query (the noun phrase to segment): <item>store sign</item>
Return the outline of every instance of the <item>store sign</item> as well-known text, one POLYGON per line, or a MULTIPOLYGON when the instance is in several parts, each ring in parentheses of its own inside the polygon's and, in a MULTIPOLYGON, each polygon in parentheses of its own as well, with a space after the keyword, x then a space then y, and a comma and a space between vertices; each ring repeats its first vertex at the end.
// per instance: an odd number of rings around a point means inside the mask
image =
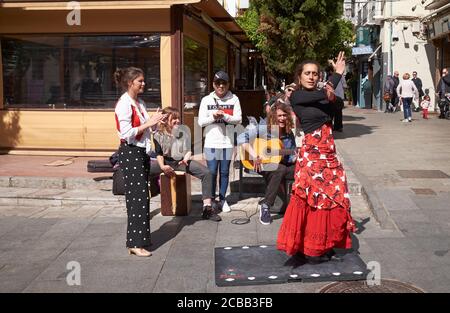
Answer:
POLYGON ((373 52, 373 48, 370 46, 364 46, 362 47, 353 47, 352 50, 352 55, 359 55, 372 54, 373 52))

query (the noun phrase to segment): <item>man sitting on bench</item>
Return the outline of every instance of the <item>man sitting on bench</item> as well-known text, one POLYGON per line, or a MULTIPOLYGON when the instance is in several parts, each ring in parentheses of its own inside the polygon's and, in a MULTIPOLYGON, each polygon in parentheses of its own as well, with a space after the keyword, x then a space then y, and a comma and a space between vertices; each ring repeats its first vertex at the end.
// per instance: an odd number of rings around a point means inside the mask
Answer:
POLYGON ((180 126, 180 115, 178 110, 170 107, 163 109, 162 114, 168 114, 165 122, 159 124, 158 131, 154 133, 153 140, 157 157, 157 162, 151 162, 150 171, 151 174, 158 174, 162 172, 169 177, 175 176, 175 171, 182 171, 201 179, 202 187, 203 211, 202 218, 217 221, 221 221, 221 217, 217 213, 212 207, 212 197, 211 190, 212 176, 208 168, 195 160, 191 160, 190 141, 190 133, 183 132, 180 126))
POLYGON ((239 135, 237 139, 238 145, 241 145, 241 154, 248 155, 240 158, 245 167, 256 171, 263 176, 266 182, 266 187, 265 196, 260 202, 260 222, 264 225, 268 225, 273 221, 270 212, 270 207, 274 205, 275 199, 281 184, 287 179, 293 179, 296 155, 295 135, 292 131, 295 127, 292 117, 292 110, 291 105, 278 101, 271 108, 270 112, 267 119, 267 124, 261 124, 239 135))

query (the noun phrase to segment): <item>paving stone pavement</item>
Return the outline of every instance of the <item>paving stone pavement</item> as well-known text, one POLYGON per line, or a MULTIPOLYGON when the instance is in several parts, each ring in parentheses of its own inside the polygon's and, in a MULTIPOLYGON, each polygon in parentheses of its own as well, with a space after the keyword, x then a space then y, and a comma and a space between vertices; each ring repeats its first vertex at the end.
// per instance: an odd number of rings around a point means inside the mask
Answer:
MULTIPOLYGON (((152 257, 146 259, 127 255, 125 247, 126 212, 123 197, 112 196, 108 180, 93 183, 92 178, 66 174, 46 181, 45 176, 31 176, 16 175, 2 167, 0 155, 0 222, 0 292, 202 292, 214 293, 293 292, 315 292, 328 283, 293 283, 252 286, 216 287, 214 280, 214 247, 242 245, 274 244, 282 219, 276 217, 271 225, 265 226, 258 223, 257 204, 260 195, 244 194, 244 199, 239 201, 235 192, 227 197, 233 211, 221 214, 224 221, 217 223, 200 219, 200 183, 193 177, 192 191, 194 200, 191 215, 184 217, 161 216, 159 195, 151 199, 152 257), (81 265, 81 285, 69 286, 65 280, 70 272, 67 266, 73 260, 81 265), (230 221, 250 215, 250 223, 236 226, 230 221), (64 182, 75 181, 72 185, 64 182)), ((416 121, 407 125, 400 123, 398 114, 384 114, 370 110, 346 108, 344 112, 344 132, 336 134, 337 147, 348 174, 349 182, 355 186, 351 195, 352 213, 360 229, 353 237, 354 248, 365 262, 376 261, 380 264, 382 278, 396 279, 413 284, 429 292, 449 292, 450 264, 450 233, 449 195, 450 183, 448 179, 405 179, 399 176, 397 170, 438 169, 450 175, 449 146, 442 143, 444 132, 449 133, 449 123, 440 120, 416 121), (433 190, 436 195, 418 195, 410 188, 424 188, 433 190)), ((231 181, 236 181, 239 177, 235 172, 231 181)))

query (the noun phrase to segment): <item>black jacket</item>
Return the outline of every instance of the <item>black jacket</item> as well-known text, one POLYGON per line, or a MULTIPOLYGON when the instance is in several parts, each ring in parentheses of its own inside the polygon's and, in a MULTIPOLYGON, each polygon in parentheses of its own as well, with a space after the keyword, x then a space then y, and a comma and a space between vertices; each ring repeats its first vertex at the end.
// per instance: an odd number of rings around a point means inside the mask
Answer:
MULTIPOLYGON (((319 128, 324 124, 330 122, 335 112, 343 101, 337 101, 333 103, 328 102, 325 90, 324 89, 318 90, 305 90, 299 89, 292 94, 291 98, 291 102, 293 109, 300 121, 302 127, 305 134, 310 133, 319 128)), ((330 80, 333 86, 337 86, 342 76, 339 74, 335 73, 331 76, 330 80)))
POLYGON ((441 78, 438 84, 438 88, 439 98, 443 98, 445 93, 450 93, 450 74, 447 74, 447 75, 441 78))
POLYGON ((415 85, 418 90, 419 94, 419 95, 421 98, 424 94, 422 87, 422 82, 420 78, 416 77, 417 78, 413 78, 412 81, 413 81, 415 85))

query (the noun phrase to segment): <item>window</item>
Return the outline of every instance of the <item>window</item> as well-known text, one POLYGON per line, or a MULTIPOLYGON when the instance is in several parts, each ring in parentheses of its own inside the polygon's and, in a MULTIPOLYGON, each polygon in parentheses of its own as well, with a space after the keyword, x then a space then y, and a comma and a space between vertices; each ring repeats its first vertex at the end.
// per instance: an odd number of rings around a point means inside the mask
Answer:
POLYGON ((3 65, 3 86, 5 107, 38 108, 106 109, 112 109, 123 91, 116 87, 113 78, 113 74, 116 69, 122 67, 134 66, 144 69, 146 84, 146 90, 141 96, 149 108, 161 106, 160 79, 160 35, 111 35, 107 36, 5 36, 1 38, 3 65))
POLYGON ((215 73, 221 70, 227 72, 228 72, 227 67, 227 54, 221 50, 217 49, 214 49, 213 68, 213 72, 215 73))
POLYGON ((202 97, 208 94, 208 49, 204 46, 184 35, 184 87, 185 109, 191 109, 199 106, 202 97))

